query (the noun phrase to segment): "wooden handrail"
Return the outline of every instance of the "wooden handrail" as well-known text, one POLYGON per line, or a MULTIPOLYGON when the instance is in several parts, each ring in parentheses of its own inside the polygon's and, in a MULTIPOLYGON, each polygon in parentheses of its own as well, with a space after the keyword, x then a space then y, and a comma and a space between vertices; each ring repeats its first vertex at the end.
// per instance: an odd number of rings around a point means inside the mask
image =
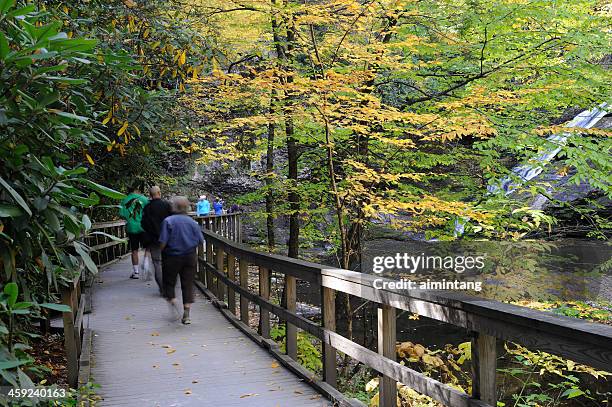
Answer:
MULTIPOLYGON (((202 228, 206 241, 206 251, 201 252, 199 263, 206 272, 206 287, 209 295, 222 307, 229 307, 225 302, 225 290, 240 295, 242 310, 251 302, 267 312, 260 314, 260 326, 269 324, 269 312, 275 314, 289 326, 307 331, 323 341, 324 384, 318 386, 331 395, 336 379, 336 351, 340 351, 380 372, 382 376, 380 388, 381 407, 395 406, 396 394, 395 381, 400 382, 448 406, 495 406, 496 339, 511 340, 527 347, 546 351, 603 370, 608 370, 612 364, 612 327, 600 324, 461 294, 438 291, 375 289, 372 283, 380 277, 326 266, 286 257, 258 252, 238 242, 215 233, 211 228, 202 228), (405 310, 467 329, 472 332, 473 397, 395 362, 395 309, 405 310), (262 269, 267 279, 272 271, 315 284, 321 290, 323 326, 299 316, 294 311, 271 303, 267 297, 249 291, 242 279, 248 264, 259 266, 260 281, 262 269), (336 333, 335 324, 334 296, 337 291, 379 303, 379 338, 392 338, 379 344, 378 354, 336 333), (225 255, 242 264, 239 274, 241 284, 234 280, 236 275, 225 273, 225 255)), ((233 303, 231 315, 241 329, 248 331, 248 315, 237 319, 233 303)), ((296 331, 286 330, 287 351, 296 344, 296 331)))
MULTIPOLYGON (((70 311, 63 313, 64 347, 67 360, 68 382, 71 387, 76 388, 78 384, 84 385, 86 383, 78 383, 79 373, 81 364, 90 362, 81 360, 82 340, 85 331, 84 322, 84 315, 87 311, 86 306, 89 300, 89 294, 83 292, 83 264, 78 274, 61 289, 61 303, 70 307, 70 311)), ((128 249, 126 244, 112 239, 108 236, 101 234, 91 234, 85 237, 85 241, 90 248, 90 255, 95 264, 100 268, 105 266, 119 259, 127 253, 128 249)), ((122 238, 126 236, 125 220, 94 223, 90 229, 97 232, 101 231, 105 234, 122 238)))

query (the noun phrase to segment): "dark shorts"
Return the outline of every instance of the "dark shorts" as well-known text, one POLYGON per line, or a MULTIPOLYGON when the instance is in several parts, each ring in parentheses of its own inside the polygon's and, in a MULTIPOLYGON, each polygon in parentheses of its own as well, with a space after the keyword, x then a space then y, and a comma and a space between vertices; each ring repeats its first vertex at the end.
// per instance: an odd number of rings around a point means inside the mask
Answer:
POLYGON ((139 250, 141 248, 145 248, 146 246, 145 235, 144 233, 140 233, 136 234, 128 233, 128 240, 130 252, 131 251, 139 250))

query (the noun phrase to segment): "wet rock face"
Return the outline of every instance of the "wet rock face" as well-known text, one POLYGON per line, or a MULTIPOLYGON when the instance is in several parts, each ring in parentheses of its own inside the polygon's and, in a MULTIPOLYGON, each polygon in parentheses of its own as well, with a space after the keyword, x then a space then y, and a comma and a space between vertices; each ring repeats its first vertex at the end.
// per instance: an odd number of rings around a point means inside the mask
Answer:
POLYGON ((235 196, 255 191, 261 187, 263 183, 254 177, 249 175, 252 170, 249 163, 241 162, 228 166, 214 162, 207 164, 195 164, 192 174, 188 183, 198 194, 208 194, 214 196, 219 196, 227 200, 235 196))

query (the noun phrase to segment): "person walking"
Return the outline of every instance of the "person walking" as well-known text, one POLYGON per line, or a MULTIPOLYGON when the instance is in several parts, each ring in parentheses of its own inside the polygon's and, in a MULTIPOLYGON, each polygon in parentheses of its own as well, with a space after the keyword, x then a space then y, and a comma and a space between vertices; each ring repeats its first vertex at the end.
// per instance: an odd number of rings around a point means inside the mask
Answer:
POLYGON ((223 202, 220 198, 216 200, 215 200, 213 204, 215 215, 222 215, 223 213, 223 202))
POLYGON ((205 216, 209 215, 211 207, 210 203, 207 199, 206 195, 200 195, 199 200, 196 205, 196 215, 199 216, 205 216))
MULTIPOLYGON (((161 198, 161 189, 157 186, 152 186, 149 190, 150 201, 143 209, 141 224, 145 234, 145 238, 153 266, 155 280, 159 289, 160 294, 163 294, 162 265, 162 260, 161 249, 159 243, 159 239, 161 230, 161 226, 164 219, 172 214, 171 207, 169 202, 161 198)), ((145 266, 148 259, 146 256, 145 261, 145 266)))
POLYGON ((229 213, 232 214, 233 214, 241 212, 241 209, 239 205, 235 203, 233 204, 232 204, 229 210, 229 213))
POLYGON ((139 279, 139 249, 146 246, 145 238, 141 224, 143 208, 148 202, 147 198, 140 193, 142 185, 142 182, 134 182, 130 188, 128 196, 122 200, 119 213, 120 217, 126 220, 126 229, 128 237, 129 248, 131 252, 132 270, 130 278, 139 279))
POLYGON ((203 235, 197 222, 187 215, 190 209, 190 202, 184 195, 172 198, 172 207, 174 214, 164 219, 162 223, 159 241, 162 252, 162 263, 164 295, 172 312, 178 312, 175 294, 176 276, 180 276, 183 305, 182 324, 191 324, 190 313, 191 305, 194 301, 193 290, 197 264, 197 257, 196 250, 198 245, 204 242, 203 235))

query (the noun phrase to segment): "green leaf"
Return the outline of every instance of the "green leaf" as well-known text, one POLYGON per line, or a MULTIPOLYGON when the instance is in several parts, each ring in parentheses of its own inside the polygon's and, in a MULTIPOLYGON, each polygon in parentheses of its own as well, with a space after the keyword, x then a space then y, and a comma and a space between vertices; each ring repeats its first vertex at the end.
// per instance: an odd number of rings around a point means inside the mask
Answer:
POLYGON ((32 302, 17 302, 13 307, 13 309, 26 309, 31 307, 35 304, 32 302))
POLYGON ((8 42, 3 32, 0 31, 0 59, 4 59, 8 54, 10 50, 8 42))
POLYGON ((14 368, 18 366, 22 365, 28 362, 28 360, 16 360, 12 361, 4 361, 0 362, 0 369, 4 370, 14 368))
POLYGON ((572 389, 567 389, 566 391, 562 393, 561 397, 566 397, 569 399, 577 397, 585 394, 585 392, 578 388, 570 388, 572 389))
POLYGON ((1 16, 13 6, 15 2, 15 0, 0 0, 0 16, 1 16))
POLYGON ((17 17, 25 15, 36 10, 36 5, 32 4, 25 6, 12 11, 7 14, 7 17, 17 17))
POLYGON ((55 109, 48 109, 49 112, 57 114, 59 116, 83 122, 87 122, 89 119, 86 117, 67 112, 62 111, 55 109))
POLYGON ((31 217, 32 213, 30 209, 25 201, 18 192, 13 189, 1 176, 0 179, 0 183, 20 206, 21 206, 31 217))
POLYGON ((63 304, 49 303, 42 303, 38 306, 53 310, 61 312, 71 312, 71 308, 67 305, 63 304))
POLYGON ((128 242, 127 241, 127 239, 122 238, 103 232, 95 231, 97 232, 94 232, 90 233, 90 237, 92 235, 99 235, 107 237, 113 241, 124 243, 128 242))
POLYGON ((53 50, 69 51, 76 52, 88 51, 94 48, 98 41, 94 39, 82 39, 64 39, 54 40, 50 42, 50 49, 53 50))
POLYGON ((0 325, 0 334, 1 334, 5 335, 9 333, 8 329, 3 325, 0 325))
POLYGON ((32 389, 36 387, 35 385, 29 376, 24 373, 21 369, 18 369, 18 376, 21 389, 22 388, 32 389))
POLYGON ((125 195, 117 191, 84 178, 77 179, 82 183, 90 188, 96 192, 113 199, 124 199, 125 195))
POLYGON ((11 308, 15 305, 17 298, 19 289, 18 288, 17 284, 15 282, 11 282, 6 284, 3 290, 3 291, 7 296, 7 302, 10 308, 11 308))
POLYGON ((50 209, 48 209, 44 211, 44 215, 47 222, 48 226, 50 226, 51 230, 55 232, 59 232, 61 230, 61 226, 59 220, 59 219, 54 211, 50 209))
POLYGON ((18 206, 9 204, 0 204, 0 218, 9 217, 17 217, 22 216, 24 212, 18 206))
POLYGON ((89 254, 84 248, 81 243, 77 242, 74 242, 73 246, 74 246, 77 252, 83 260, 88 270, 93 273, 97 273, 98 270, 97 267, 91 258, 89 254))
POLYGON ((91 229, 92 225, 92 223, 88 215, 83 215, 82 220, 83 225, 85 226, 85 230, 87 231, 91 229))
POLYGON ((64 77, 51 76, 47 76, 46 79, 52 80, 57 82, 71 84, 83 84, 89 82, 85 79, 79 79, 64 77))

